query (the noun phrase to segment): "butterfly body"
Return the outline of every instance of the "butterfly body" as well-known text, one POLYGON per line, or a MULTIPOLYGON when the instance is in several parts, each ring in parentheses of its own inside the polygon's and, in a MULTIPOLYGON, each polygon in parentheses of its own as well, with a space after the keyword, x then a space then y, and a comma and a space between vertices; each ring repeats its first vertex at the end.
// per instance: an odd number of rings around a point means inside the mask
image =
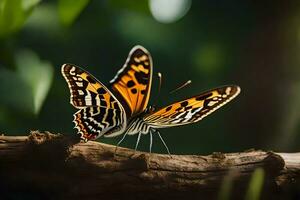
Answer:
POLYGON ((143 118, 138 117, 129 123, 128 127, 125 132, 125 134, 132 135, 139 134, 147 134, 151 131, 154 131, 153 127, 145 122, 143 118))
POLYGON ((114 78, 110 82, 109 88, 108 88, 88 72, 72 64, 64 64, 61 71, 68 84, 71 94, 70 102, 75 108, 79 109, 74 115, 74 119, 75 127, 83 140, 87 141, 96 139, 102 136, 107 137, 123 136, 119 143, 122 142, 126 135, 138 135, 136 149, 142 134, 150 134, 150 151, 152 144, 152 134, 157 133, 168 151, 168 149, 157 129, 185 125, 194 123, 199 121, 236 97, 240 92, 240 88, 234 85, 222 86, 174 103, 156 110, 154 106, 148 106, 152 81, 152 76, 153 70, 152 63, 152 59, 149 52, 144 48, 140 46, 135 46, 130 52, 128 57, 124 65, 114 78))

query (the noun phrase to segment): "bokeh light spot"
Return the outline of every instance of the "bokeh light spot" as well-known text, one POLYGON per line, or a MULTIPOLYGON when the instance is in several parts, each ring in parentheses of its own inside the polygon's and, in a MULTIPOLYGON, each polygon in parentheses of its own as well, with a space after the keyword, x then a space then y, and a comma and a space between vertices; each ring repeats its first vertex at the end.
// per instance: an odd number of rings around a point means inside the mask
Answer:
POLYGON ((191 6, 191 0, 149 0, 149 4, 150 10, 154 18, 158 21, 162 23, 171 23, 176 21, 182 18, 189 10, 191 6))

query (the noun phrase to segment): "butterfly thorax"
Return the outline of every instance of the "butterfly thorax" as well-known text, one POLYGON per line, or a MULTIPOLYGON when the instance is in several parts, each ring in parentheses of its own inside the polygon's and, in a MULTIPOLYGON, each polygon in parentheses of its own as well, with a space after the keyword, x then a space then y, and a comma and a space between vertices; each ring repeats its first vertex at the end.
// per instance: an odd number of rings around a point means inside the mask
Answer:
POLYGON ((128 135, 132 135, 140 133, 145 134, 147 134, 154 128, 152 127, 144 120, 144 117, 154 112, 155 111, 155 107, 153 106, 148 106, 144 111, 130 120, 130 121, 127 127, 126 132, 128 135))

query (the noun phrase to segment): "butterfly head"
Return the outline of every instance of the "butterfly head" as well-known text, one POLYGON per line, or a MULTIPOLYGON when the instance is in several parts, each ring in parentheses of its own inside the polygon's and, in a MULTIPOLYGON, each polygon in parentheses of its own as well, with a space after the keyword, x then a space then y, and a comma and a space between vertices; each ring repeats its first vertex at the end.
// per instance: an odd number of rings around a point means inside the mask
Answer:
POLYGON ((156 109, 156 106, 154 105, 150 105, 150 107, 149 105, 145 111, 147 114, 153 113, 156 109))

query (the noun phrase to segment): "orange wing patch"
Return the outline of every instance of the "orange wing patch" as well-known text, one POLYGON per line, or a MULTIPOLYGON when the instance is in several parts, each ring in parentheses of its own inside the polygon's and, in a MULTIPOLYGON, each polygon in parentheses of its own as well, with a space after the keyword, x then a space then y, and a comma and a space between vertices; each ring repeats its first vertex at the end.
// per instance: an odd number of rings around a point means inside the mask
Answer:
POLYGON ((150 55, 147 50, 140 46, 135 46, 130 52, 126 62, 123 67, 118 73, 113 80, 110 81, 111 84, 114 91, 126 102, 128 115, 131 116, 137 115, 145 110, 148 104, 149 99, 152 80, 152 60, 150 55))
POLYGON ((224 105, 236 97, 240 92, 240 88, 237 86, 224 86, 204 93, 175 103, 165 107, 155 112, 148 115, 144 118, 145 122, 156 128, 162 128, 166 127, 183 125, 193 123, 199 121, 216 110, 224 105))

